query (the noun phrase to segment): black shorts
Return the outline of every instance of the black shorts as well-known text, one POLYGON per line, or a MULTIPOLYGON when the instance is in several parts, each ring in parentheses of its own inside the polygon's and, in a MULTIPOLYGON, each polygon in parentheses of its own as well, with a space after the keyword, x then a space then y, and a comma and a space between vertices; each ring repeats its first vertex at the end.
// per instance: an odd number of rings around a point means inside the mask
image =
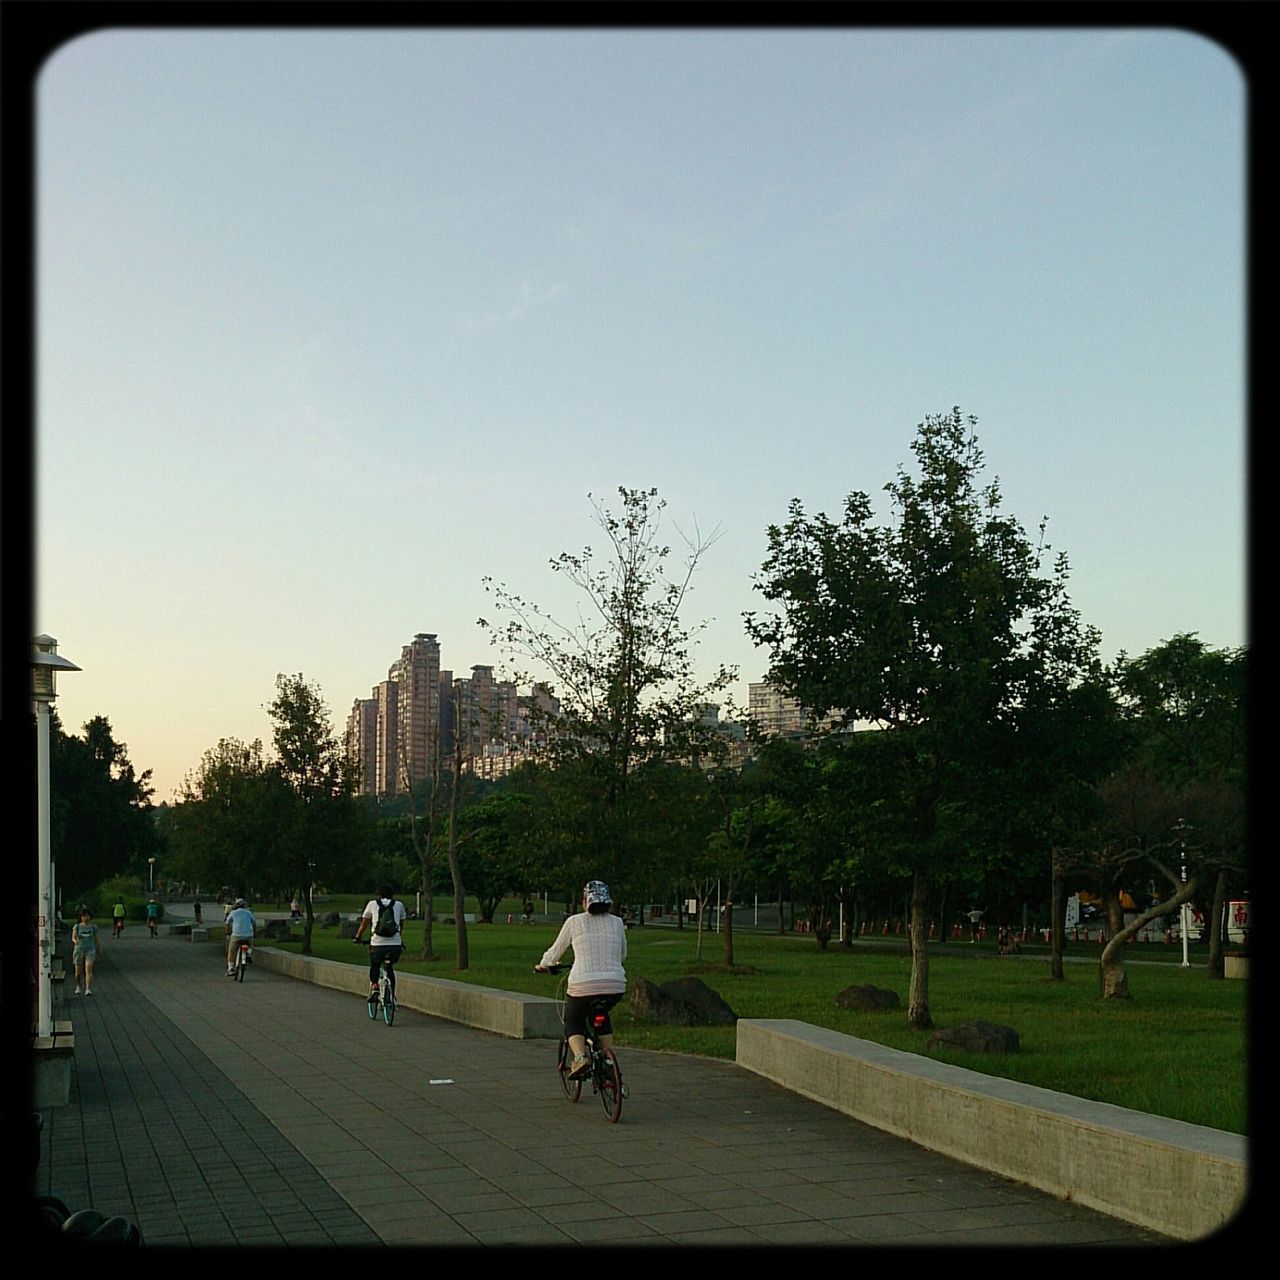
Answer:
POLYGON ((566 1036, 581 1035, 585 1036, 587 1020, 592 1005, 598 1003, 604 1005, 604 1020, 602 1025, 595 1029, 595 1034, 613 1034, 613 1026, 608 1012, 624 997, 625 993, 608 994, 584 996, 566 996, 563 1021, 566 1036))

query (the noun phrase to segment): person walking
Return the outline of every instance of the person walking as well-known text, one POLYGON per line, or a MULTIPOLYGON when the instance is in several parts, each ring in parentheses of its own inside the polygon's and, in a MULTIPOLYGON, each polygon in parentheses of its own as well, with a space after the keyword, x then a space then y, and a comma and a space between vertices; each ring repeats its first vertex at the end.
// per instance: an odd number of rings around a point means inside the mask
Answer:
POLYGON ((80 995, 82 991, 86 996, 92 994, 93 973, 97 955, 97 944, 101 931, 92 922, 88 905, 82 905, 79 910, 77 922, 72 925, 73 962, 75 978, 74 995, 80 995))
POLYGON ((378 992, 381 968, 385 962, 393 996, 395 991, 395 979, 394 964, 401 956, 403 949, 402 925, 408 914, 403 902, 395 898, 390 886, 385 884, 379 888, 377 896, 368 902, 357 925, 354 941, 359 944, 367 925, 371 928, 369 974, 371 995, 378 992))
POLYGON ((604 882, 592 879, 583 887, 582 913, 569 916, 555 941, 534 968, 541 973, 557 963, 566 950, 572 947, 574 959, 567 983, 563 1022, 570 1049, 574 1056, 570 1067, 569 1078, 580 1079, 590 1073, 590 1060, 586 1052, 586 1019, 593 1003, 606 1001, 605 1020, 596 1038, 602 1050, 612 1047, 613 1027, 607 1012, 626 994, 626 976, 623 964, 627 951, 625 926, 621 918, 613 913, 610 890, 604 882))
POLYGON ((235 959, 239 946, 247 940, 251 945, 254 934, 256 922, 253 912, 248 908, 243 897, 235 899, 226 917, 227 923, 227 975, 235 977, 235 959))
POLYGON ((152 938, 156 937, 158 933, 158 923, 160 916, 160 906, 155 897, 151 897, 147 905, 146 911, 146 915, 149 931, 152 938))
POLYGON ((195 925, 202 926, 202 904, 197 896, 193 903, 193 912, 195 925))

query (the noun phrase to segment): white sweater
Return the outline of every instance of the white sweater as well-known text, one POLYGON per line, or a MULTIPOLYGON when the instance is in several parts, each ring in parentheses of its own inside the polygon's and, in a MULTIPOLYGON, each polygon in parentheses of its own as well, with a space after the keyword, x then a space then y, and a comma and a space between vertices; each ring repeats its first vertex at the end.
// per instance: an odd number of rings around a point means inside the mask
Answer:
POLYGON ((626 940, 625 927, 620 917, 611 913, 595 915, 584 912, 568 917, 553 945, 545 952, 540 963, 544 967, 557 963, 566 950, 572 947, 574 958, 567 985, 567 993, 572 996, 602 995, 626 992, 626 974, 621 963, 626 955, 626 940))

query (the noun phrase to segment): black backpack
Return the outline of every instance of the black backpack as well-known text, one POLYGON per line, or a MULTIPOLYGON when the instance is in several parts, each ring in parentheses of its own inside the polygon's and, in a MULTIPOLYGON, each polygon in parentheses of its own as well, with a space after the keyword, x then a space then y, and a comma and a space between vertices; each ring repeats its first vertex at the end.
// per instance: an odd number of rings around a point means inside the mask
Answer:
POLYGON ((394 900, 385 904, 379 902, 377 919, 373 931, 375 935, 386 938, 393 937, 399 932, 395 914, 395 905, 394 900))

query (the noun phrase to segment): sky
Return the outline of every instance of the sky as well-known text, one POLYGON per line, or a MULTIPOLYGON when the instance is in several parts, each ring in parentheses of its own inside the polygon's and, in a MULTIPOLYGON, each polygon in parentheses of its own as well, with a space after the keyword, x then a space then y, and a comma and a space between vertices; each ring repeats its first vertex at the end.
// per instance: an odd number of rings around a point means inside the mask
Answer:
POLYGON ((438 634, 445 668, 505 663, 476 620, 495 615, 486 576, 568 617, 578 602, 547 564, 557 553, 600 545, 588 494, 616 505, 618 487, 659 489, 668 541, 713 530, 684 617, 708 623, 698 650, 701 671, 732 663, 739 704, 769 663, 743 630, 742 612, 768 607, 752 585, 790 500, 838 516, 847 493, 865 492, 888 519, 886 484, 908 465, 917 423, 957 406, 976 417, 979 442, 1008 512, 1069 557, 1071 598, 1111 659, 1192 631, 1213 648, 1246 644, 1246 81, 1228 50, 1179 29, 168 29, 98 30, 59 47, 36 81, 36 366, 35 625, 83 670, 59 677, 58 712, 68 733, 101 714, 165 802, 220 737, 268 742, 276 673, 301 673, 320 686, 337 730, 418 631, 438 634))

